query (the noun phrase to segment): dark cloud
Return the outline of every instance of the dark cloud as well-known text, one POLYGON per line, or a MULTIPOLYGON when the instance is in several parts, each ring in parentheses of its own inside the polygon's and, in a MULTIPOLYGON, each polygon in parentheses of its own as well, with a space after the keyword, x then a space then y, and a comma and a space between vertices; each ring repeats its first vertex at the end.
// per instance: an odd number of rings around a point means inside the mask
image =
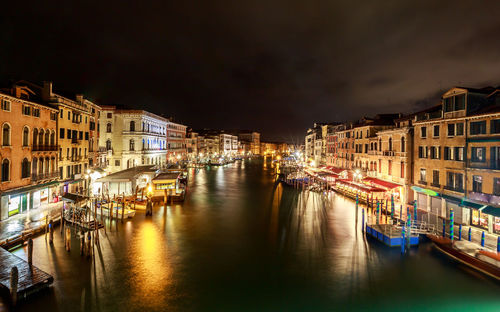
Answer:
POLYGON ((159 113, 175 116, 178 120, 195 127, 244 128, 260 129, 269 138, 287 140, 300 137, 305 129, 315 121, 344 120, 377 113, 411 111, 433 104, 438 100, 440 92, 457 84, 474 86, 499 85, 500 55, 498 1, 298 1, 222 1, 88 1, 80 3, 65 1, 35 1, 31 3, 15 1, 3 6, 0 18, 0 75, 2 79, 19 78, 37 81, 52 80, 59 89, 84 93, 103 104, 118 103, 140 107, 159 113))

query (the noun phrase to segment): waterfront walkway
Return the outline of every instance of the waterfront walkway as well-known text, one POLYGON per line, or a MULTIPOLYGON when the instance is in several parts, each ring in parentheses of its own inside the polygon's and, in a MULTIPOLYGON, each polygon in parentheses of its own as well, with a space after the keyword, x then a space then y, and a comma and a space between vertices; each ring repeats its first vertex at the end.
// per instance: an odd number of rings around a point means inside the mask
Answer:
POLYGON ((3 241, 9 238, 20 235, 25 231, 32 230, 45 226, 46 222, 46 218, 48 215, 49 220, 59 218, 63 202, 59 202, 46 205, 43 207, 29 211, 30 212, 15 215, 3 221, 0 221, 0 241, 3 241))

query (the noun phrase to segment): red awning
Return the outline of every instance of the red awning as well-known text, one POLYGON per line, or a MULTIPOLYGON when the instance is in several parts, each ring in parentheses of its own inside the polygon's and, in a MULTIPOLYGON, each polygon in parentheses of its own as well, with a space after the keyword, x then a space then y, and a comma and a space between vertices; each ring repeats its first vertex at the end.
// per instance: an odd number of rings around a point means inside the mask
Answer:
POLYGON ((380 186, 389 190, 396 188, 401 186, 401 185, 386 181, 376 178, 371 177, 367 177, 363 179, 363 182, 368 182, 370 185, 375 186, 380 186))
POLYGON ((367 193, 376 192, 384 192, 385 190, 383 189, 367 185, 358 184, 353 182, 349 180, 343 179, 337 179, 336 182, 339 183, 352 187, 360 191, 369 192, 367 193))
POLYGON ((345 169, 333 167, 334 166, 327 166, 326 169, 327 170, 331 172, 332 173, 336 174, 340 174, 341 172, 345 171, 345 169))

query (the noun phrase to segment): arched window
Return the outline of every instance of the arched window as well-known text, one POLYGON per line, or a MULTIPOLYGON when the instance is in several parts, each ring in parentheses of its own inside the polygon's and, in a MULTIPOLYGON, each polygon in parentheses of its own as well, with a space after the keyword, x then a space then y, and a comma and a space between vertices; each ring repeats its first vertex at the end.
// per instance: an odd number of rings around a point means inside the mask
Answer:
POLYGON ((30 166, 29 162, 27 158, 24 158, 21 165, 22 169, 22 178, 26 178, 29 177, 30 171, 30 166))
POLYGON ((45 171, 44 169, 45 174, 48 174, 49 173, 50 165, 50 160, 47 156, 45 159, 45 169, 44 167, 45 171))
POLYGON ((111 133, 112 131, 112 127, 111 123, 107 123, 106 129, 107 133, 111 133))
POLYGON ((51 164, 50 169, 51 169, 50 172, 52 173, 56 172, 56 161, 55 157, 51 157, 50 164, 51 164))
POLYGON ((23 136, 22 138, 23 146, 28 146, 29 144, 29 131, 28 127, 25 126, 23 129, 23 136))
POLYGON ((45 133, 44 143, 45 145, 49 145, 50 143, 50 134, 49 130, 46 130, 45 133))
POLYGON ((405 145, 405 137, 402 137, 401 140, 401 152, 405 152, 406 148, 405 145))
POLYGON ((50 144, 51 146, 55 146, 55 132, 53 131, 51 131, 50 138, 50 144))
POLYGON ((131 121, 130 124, 130 131, 133 132, 135 131, 135 121, 131 121))
POLYGON ((36 174, 38 170, 38 162, 37 158, 33 158, 32 161, 32 168, 31 172, 34 174, 36 174))
POLYGON ((2 143, 3 146, 8 146, 12 145, 10 143, 10 125, 6 124, 3 125, 2 143))
POLYGON ((39 159, 38 170, 38 174, 41 175, 43 174, 44 164, 44 159, 42 158, 39 159))
POLYGON ((382 149, 382 141, 383 140, 379 139, 379 151, 383 150, 382 149))
POLYGON ((41 128, 39 132, 38 145, 42 145, 45 143, 43 142, 44 130, 42 129, 41 128))
POLYGON ((38 145, 38 129, 34 128, 36 129, 33 129, 33 147, 38 145))
POLYGON ((2 162, 2 164, 1 177, 2 181, 9 181, 10 173, 10 162, 8 159, 4 159, 2 162))
POLYGON ((391 151, 392 151, 392 138, 389 138, 389 145, 388 150, 391 151))
POLYGON ((129 142, 129 149, 130 151, 134 151, 135 149, 135 142, 132 138, 129 142))
POLYGON ((111 150, 112 149, 111 146, 111 140, 108 139, 106 142, 106 150, 111 150))
POLYGON ((142 139, 142 150, 145 150, 146 146, 145 145, 145 139, 142 139))

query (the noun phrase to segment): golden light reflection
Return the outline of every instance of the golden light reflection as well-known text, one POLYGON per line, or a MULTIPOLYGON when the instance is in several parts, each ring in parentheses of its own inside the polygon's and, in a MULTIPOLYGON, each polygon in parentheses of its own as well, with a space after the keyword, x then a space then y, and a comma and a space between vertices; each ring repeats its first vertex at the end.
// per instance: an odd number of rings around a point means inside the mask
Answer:
POLYGON ((133 278, 132 284, 133 290, 133 300, 139 300, 143 306, 145 303, 150 308, 158 308, 164 305, 170 292, 167 289, 173 285, 172 268, 169 257, 167 242, 161 232, 157 225, 151 222, 144 222, 136 234, 137 238, 134 241, 131 263, 133 278))

